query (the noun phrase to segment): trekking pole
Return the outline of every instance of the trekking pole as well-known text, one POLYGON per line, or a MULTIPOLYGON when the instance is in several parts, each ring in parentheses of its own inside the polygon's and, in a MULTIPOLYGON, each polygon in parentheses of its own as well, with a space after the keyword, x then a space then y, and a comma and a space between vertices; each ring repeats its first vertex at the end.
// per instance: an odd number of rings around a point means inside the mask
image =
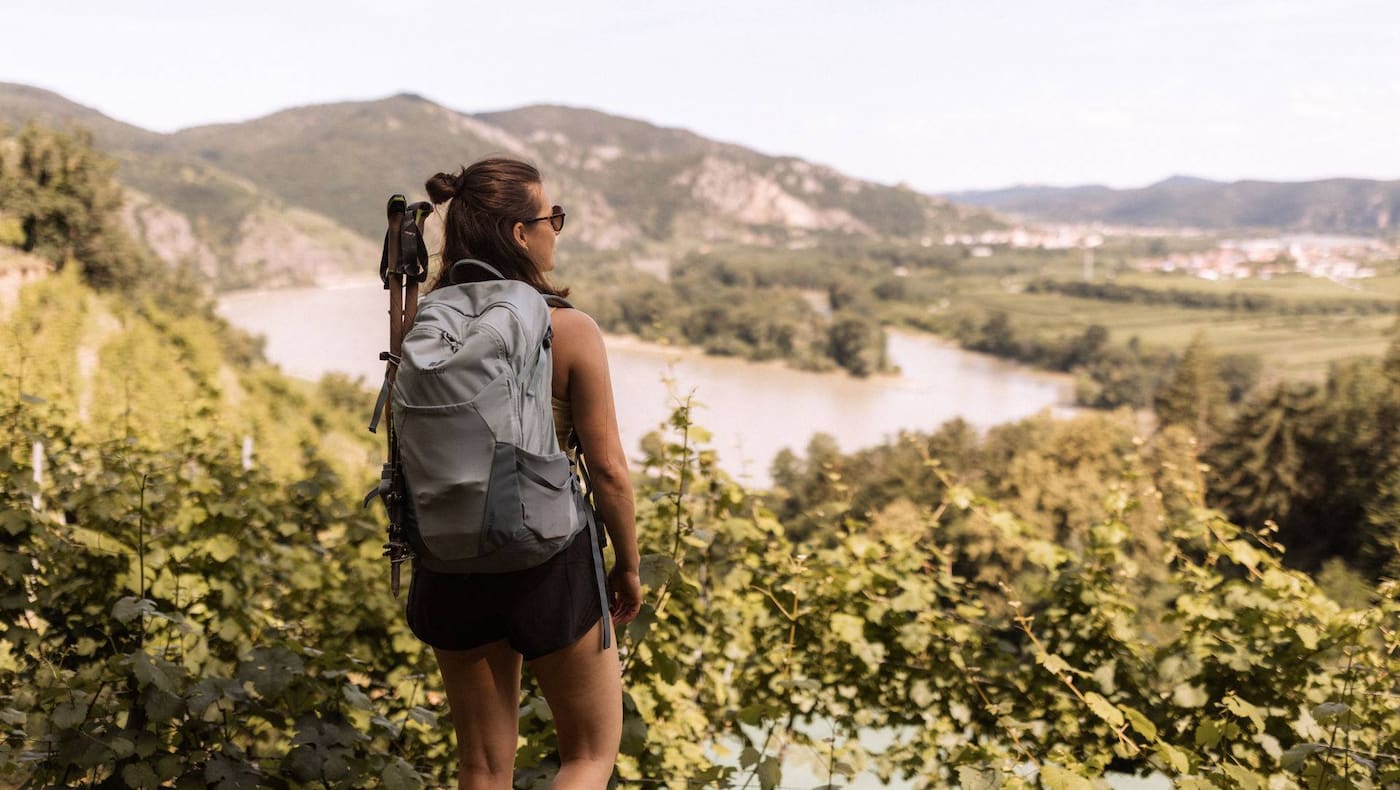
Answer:
POLYGON ((389 295, 389 350, 379 355, 386 363, 385 376, 369 427, 375 433, 381 417, 386 425, 387 460, 382 469, 380 482, 365 498, 365 507, 376 495, 384 501, 388 517, 387 541, 384 545, 384 556, 389 557, 391 568, 391 593, 397 598, 400 588, 401 564, 414 555, 405 533, 408 505, 400 461, 398 439, 389 402, 401 356, 403 338, 416 317, 419 285, 427 276, 426 248, 422 238, 421 222, 432 209, 428 203, 409 204, 404 196, 396 194, 389 199, 386 209, 388 226, 380 264, 380 277, 389 295))

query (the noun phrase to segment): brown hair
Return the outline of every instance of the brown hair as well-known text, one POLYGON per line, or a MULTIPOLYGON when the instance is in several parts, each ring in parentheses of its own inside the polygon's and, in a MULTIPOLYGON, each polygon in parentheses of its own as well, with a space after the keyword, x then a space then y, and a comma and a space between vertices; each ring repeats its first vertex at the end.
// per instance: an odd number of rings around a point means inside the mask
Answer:
POLYGON ((513 237, 514 223, 533 218, 537 210, 537 191, 542 182, 540 172, 527 162, 494 156, 463 167, 456 175, 438 173, 426 182, 425 187, 430 199, 435 205, 450 201, 444 223, 441 267, 432 285, 434 289, 450 282, 447 277, 453 263, 466 258, 476 258, 494 266, 507 278, 523 281, 542 293, 565 296, 569 290, 556 288, 547 276, 537 268, 513 237))

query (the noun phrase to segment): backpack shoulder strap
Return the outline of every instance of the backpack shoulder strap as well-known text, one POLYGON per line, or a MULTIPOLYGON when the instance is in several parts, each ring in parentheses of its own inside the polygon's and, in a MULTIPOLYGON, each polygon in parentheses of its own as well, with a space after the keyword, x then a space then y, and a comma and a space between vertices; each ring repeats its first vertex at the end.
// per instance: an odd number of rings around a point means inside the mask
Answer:
POLYGON ((565 298, 561 296, 550 294, 543 295, 549 307, 554 307, 568 309, 574 309, 574 306, 565 298))
POLYGON ((489 275, 492 279, 501 280, 507 279, 498 269, 483 261, 472 258, 464 258, 453 263, 448 273, 448 283, 458 284, 470 281, 470 270, 477 269, 489 275))

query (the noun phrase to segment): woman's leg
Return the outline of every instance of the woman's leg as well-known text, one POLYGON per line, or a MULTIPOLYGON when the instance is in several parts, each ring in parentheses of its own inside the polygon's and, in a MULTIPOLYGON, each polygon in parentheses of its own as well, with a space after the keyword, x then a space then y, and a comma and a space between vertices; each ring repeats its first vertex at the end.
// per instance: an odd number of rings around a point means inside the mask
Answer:
POLYGON ((620 742, 622 723, 622 692, 619 662, 615 644, 606 651, 601 650, 600 622, 573 644, 532 661, 530 666, 548 703, 554 720, 562 766, 553 785, 554 790, 600 790, 606 787, 613 770, 620 742))
POLYGON ((517 742, 522 657, 503 640, 467 651, 434 650, 445 685, 457 741, 460 764, 459 789, 464 790, 507 790, 511 789, 517 742))

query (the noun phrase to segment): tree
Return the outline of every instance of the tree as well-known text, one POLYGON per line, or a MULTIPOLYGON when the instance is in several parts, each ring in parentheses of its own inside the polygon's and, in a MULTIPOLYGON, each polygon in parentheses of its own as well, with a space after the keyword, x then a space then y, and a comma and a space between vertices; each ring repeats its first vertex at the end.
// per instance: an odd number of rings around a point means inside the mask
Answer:
POLYGON ((32 123, 0 147, 0 204, 19 222, 19 248, 50 260, 60 269, 76 261, 82 264, 85 279, 98 288, 128 285, 152 271, 152 265, 121 230, 118 217, 122 201, 121 189, 112 179, 117 163, 94 149, 91 134, 82 130, 71 133, 45 129, 32 123))
POLYGON ((871 318, 852 315, 836 318, 828 332, 830 355, 837 365, 858 376, 865 376, 878 371, 885 365, 883 330, 871 318))
POLYGON ((1109 339, 1109 330, 1100 324, 1091 324, 1083 333, 1070 339, 1065 350, 1064 358, 1059 365, 1060 369, 1068 371, 1089 363, 1101 354, 1109 339))
POLYGON ((1020 359, 1021 349, 1007 315, 1004 311, 995 311, 988 316, 981 328, 978 342, 972 345, 974 349, 1000 356, 1020 359))
POLYGON ((1393 383, 1400 386, 1400 321, 1392 330, 1392 339, 1383 358, 1382 367, 1387 378, 1393 383))
POLYGON ((1397 423, 1400 419, 1400 387, 1387 378, 1375 359, 1348 361, 1334 365, 1327 378, 1326 396, 1317 418, 1310 466, 1322 482, 1317 502, 1307 508, 1316 523, 1310 532, 1318 537, 1313 549, 1320 557, 1339 556, 1375 579, 1384 564, 1384 537, 1379 545, 1373 542, 1376 530, 1367 520, 1368 504, 1378 499, 1396 466, 1397 423))
POLYGON ((1171 379, 1157 396, 1154 403, 1159 423, 1163 425, 1180 424, 1193 431, 1202 447, 1208 447, 1215 439, 1224 416, 1223 412, 1228 399, 1228 388, 1221 376, 1220 367, 1203 333, 1198 333, 1187 348, 1171 379))
POLYGON ((1281 522, 1289 517, 1296 504, 1315 495, 1317 482, 1309 463, 1311 459, 1308 446, 1321 402, 1316 384, 1290 382, 1279 385, 1267 398, 1247 405, 1233 424, 1206 453, 1206 460, 1213 469, 1208 479, 1213 500, 1229 514, 1235 522, 1252 527, 1260 526, 1267 520, 1281 522))

